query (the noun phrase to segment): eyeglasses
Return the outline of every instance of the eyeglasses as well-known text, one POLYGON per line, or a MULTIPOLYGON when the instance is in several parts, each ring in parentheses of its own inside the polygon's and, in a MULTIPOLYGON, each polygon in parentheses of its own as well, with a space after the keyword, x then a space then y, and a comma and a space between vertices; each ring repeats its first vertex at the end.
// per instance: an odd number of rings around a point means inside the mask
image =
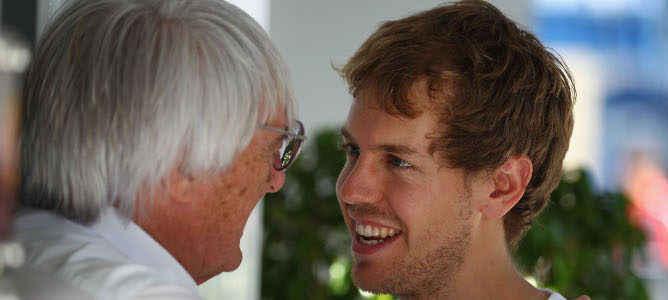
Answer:
POLYGON ((265 129, 285 135, 280 152, 280 159, 274 162, 274 168, 279 171, 282 171, 288 168, 292 163, 296 157, 300 148, 302 142, 308 138, 303 134, 305 133, 303 125, 300 121, 296 120, 293 129, 287 130, 272 127, 262 124, 258 124, 258 128, 265 129))

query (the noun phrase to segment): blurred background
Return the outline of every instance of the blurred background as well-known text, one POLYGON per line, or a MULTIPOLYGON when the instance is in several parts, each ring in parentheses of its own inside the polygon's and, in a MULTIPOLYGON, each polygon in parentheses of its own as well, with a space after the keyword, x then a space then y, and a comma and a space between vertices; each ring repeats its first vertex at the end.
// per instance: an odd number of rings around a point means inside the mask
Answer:
MULTIPOLYGON (((578 94, 575 110, 576 123, 561 184, 553 194, 549 206, 537 220, 517 251, 516 261, 523 275, 537 286, 555 289, 570 299, 585 293, 595 299, 668 299, 668 78, 668 0, 495 0, 490 1, 564 57, 573 73, 578 94)), ((237 271, 215 277, 200 287, 201 294, 208 299, 392 299, 385 295, 368 295, 356 289, 349 278, 349 239, 334 195, 334 183, 345 158, 343 153, 337 151, 338 129, 345 119, 351 100, 345 84, 331 67, 342 65, 383 20, 395 19, 438 5, 441 1, 417 0, 237 0, 231 1, 249 13, 266 29, 281 51, 291 71, 303 121, 310 138, 300 159, 289 169, 285 186, 281 192, 269 196, 254 210, 241 243, 245 259, 237 271)), ((44 25, 64 0, 0 0, 0 15, 3 28, 12 28, 33 44, 44 25)))

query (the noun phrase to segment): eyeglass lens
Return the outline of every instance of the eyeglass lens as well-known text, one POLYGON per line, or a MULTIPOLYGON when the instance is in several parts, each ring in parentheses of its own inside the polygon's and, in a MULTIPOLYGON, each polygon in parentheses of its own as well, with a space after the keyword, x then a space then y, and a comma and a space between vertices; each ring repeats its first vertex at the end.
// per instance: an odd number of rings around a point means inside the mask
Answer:
POLYGON ((283 143, 281 150, 280 165, 273 166, 278 170, 285 170, 294 160, 299 150, 302 140, 299 136, 303 135, 304 131, 303 126, 301 122, 297 121, 298 126, 291 131, 296 135, 286 137, 283 143))

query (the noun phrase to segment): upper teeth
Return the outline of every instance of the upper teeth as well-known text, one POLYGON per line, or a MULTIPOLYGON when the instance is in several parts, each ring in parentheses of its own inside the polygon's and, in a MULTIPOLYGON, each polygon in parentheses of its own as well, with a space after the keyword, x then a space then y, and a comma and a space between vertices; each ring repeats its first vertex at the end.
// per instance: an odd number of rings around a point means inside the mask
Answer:
POLYGON ((367 237, 376 237, 380 236, 381 238, 392 237, 399 231, 393 228, 372 226, 367 224, 368 225, 364 225, 359 223, 356 226, 356 230, 357 234, 367 237))

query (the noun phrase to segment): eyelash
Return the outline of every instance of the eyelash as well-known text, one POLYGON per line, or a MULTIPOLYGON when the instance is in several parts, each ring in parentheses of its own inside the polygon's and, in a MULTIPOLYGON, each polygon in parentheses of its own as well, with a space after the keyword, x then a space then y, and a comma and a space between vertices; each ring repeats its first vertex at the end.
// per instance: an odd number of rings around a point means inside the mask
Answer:
MULTIPOLYGON (((413 165, 406 161, 393 155, 388 155, 387 159, 388 163, 394 167, 400 169, 405 169, 412 168, 413 165)), ((341 151, 345 151, 347 156, 359 155, 360 149, 356 145, 349 143, 340 144, 336 147, 341 151)))

